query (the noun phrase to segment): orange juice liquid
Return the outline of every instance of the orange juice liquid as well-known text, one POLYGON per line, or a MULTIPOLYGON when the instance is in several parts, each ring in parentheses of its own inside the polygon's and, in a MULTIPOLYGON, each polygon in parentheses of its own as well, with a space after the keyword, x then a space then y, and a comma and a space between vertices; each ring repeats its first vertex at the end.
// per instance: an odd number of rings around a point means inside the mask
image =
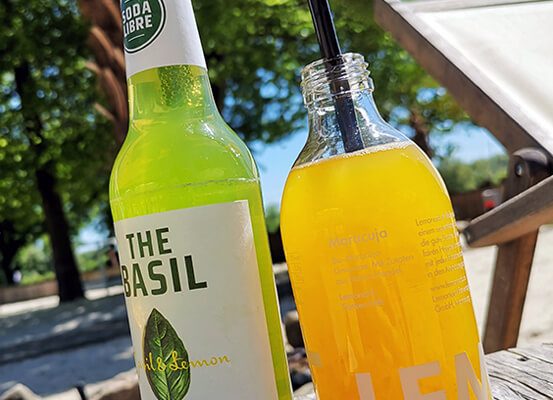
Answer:
POLYGON ((474 376, 473 386, 480 383, 479 340, 451 203, 442 180, 426 156, 411 142, 398 142, 295 167, 288 177, 282 204, 281 227, 289 269, 309 359, 319 400, 393 400, 423 398, 416 396, 437 392, 435 399, 477 399, 467 376, 474 376))

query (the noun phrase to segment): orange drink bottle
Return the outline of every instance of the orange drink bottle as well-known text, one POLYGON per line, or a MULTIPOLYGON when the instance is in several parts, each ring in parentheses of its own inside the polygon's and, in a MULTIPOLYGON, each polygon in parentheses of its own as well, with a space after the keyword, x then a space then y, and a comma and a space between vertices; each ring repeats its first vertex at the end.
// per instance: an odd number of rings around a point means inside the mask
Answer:
POLYGON ((342 71, 329 71, 328 61, 316 61, 304 69, 302 87, 309 114, 309 137, 288 178, 282 200, 281 225, 285 251, 310 365, 319 400, 470 400, 487 400, 491 397, 452 207, 444 183, 426 155, 412 142, 384 121, 375 107, 372 96, 373 86, 363 57, 357 54, 344 54, 336 65, 342 65, 342 71), (341 95, 351 99, 362 147, 355 151, 346 151, 341 135, 337 103, 341 95), (338 82, 348 81, 347 92, 340 92, 338 82))

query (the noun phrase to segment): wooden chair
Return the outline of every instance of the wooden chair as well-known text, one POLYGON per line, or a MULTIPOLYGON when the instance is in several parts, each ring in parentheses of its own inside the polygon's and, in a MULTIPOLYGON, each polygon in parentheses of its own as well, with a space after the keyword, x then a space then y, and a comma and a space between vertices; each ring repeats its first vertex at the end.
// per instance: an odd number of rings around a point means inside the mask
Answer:
POLYGON ((487 0, 442 0, 422 1, 374 0, 375 20, 385 29, 432 75, 451 93, 476 123, 488 129, 510 153, 510 162, 503 204, 471 221, 464 233, 469 245, 475 247, 499 245, 483 343, 487 353, 516 346, 536 243, 540 226, 553 221, 553 99, 553 78, 540 76, 539 67, 553 72, 553 46, 548 44, 553 36, 553 1, 487 0), (519 68, 519 81, 509 81, 507 72, 519 68), (499 46, 511 46, 512 60, 505 57, 509 50, 499 46), (541 58, 540 45, 545 47, 541 58))

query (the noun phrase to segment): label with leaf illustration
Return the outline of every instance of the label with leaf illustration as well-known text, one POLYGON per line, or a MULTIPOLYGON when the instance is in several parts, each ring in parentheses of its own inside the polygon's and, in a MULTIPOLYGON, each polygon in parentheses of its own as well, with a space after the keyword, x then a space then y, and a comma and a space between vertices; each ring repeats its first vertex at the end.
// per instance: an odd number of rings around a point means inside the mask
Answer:
POLYGON ((165 212, 118 221, 116 227, 123 285, 127 306, 142 400, 199 400, 224 398, 246 400, 277 399, 275 379, 250 215, 247 201, 232 202, 165 212))
POLYGON ((157 309, 153 309, 148 319, 144 333, 143 346, 143 354, 147 355, 147 360, 151 362, 146 371, 147 378, 151 388, 158 399, 163 400, 180 400, 184 398, 188 392, 190 384, 190 377, 191 373, 190 368, 184 368, 189 362, 188 354, 182 340, 170 323, 157 309), (166 365, 162 369, 160 365, 166 365))

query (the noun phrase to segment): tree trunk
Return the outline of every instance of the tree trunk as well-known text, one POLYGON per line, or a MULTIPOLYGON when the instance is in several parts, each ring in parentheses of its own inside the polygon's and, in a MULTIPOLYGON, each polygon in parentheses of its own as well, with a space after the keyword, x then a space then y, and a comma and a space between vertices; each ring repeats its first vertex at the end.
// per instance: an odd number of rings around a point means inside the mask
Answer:
POLYGON ((225 89, 222 85, 218 85, 212 84, 212 90, 214 99, 217 107, 220 113, 223 111, 225 96, 225 89))
POLYGON ((428 141, 429 130, 423 117, 419 115, 416 111, 411 111, 409 122, 410 126, 414 129, 415 133, 413 140, 430 158, 433 157, 433 151, 428 141))
POLYGON ((12 222, 8 220, 0 221, 0 252, 1 256, 0 267, 4 273, 8 285, 14 285, 13 274, 13 270, 11 267, 12 262, 19 249, 23 243, 15 238, 14 229, 12 222))
MULTIPOLYGON (((218 84, 211 82, 211 86, 214 99, 217 107, 220 113, 222 113, 224 107, 224 103, 226 95, 226 81, 218 84)), ((225 57, 222 55, 214 52, 210 52, 205 55, 208 66, 209 65, 215 62, 219 63, 223 62, 225 57)))
POLYGON ((83 290, 69 235, 69 227, 64 213, 62 201, 55 187, 56 183, 55 177, 44 167, 36 171, 37 186, 41 197, 47 228, 51 244, 60 302, 71 301, 84 296, 83 290))
POLYGON ((5 276, 7 285, 10 286, 14 284, 13 274, 13 270, 11 267, 12 262, 17 252, 18 246, 15 249, 12 245, 6 245, 5 249, 3 245, 1 250, 2 254, 0 265, 3 272, 5 276))
POLYGON ((24 60, 14 71, 15 75, 16 89, 21 99, 21 113, 25 121, 26 128, 25 132, 31 140, 34 136, 41 139, 38 144, 34 145, 36 167, 35 174, 38 190, 41 198, 47 229, 51 244, 55 271, 58 284, 59 297, 61 302, 70 301, 84 296, 83 290, 76 262, 73 254, 69 232, 69 228, 63 208, 62 200, 56 189, 56 180, 52 172, 53 166, 51 161, 41 165, 39 160, 45 152, 46 140, 43 134, 43 126, 40 116, 32 106, 36 91, 29 63, 24 60))

